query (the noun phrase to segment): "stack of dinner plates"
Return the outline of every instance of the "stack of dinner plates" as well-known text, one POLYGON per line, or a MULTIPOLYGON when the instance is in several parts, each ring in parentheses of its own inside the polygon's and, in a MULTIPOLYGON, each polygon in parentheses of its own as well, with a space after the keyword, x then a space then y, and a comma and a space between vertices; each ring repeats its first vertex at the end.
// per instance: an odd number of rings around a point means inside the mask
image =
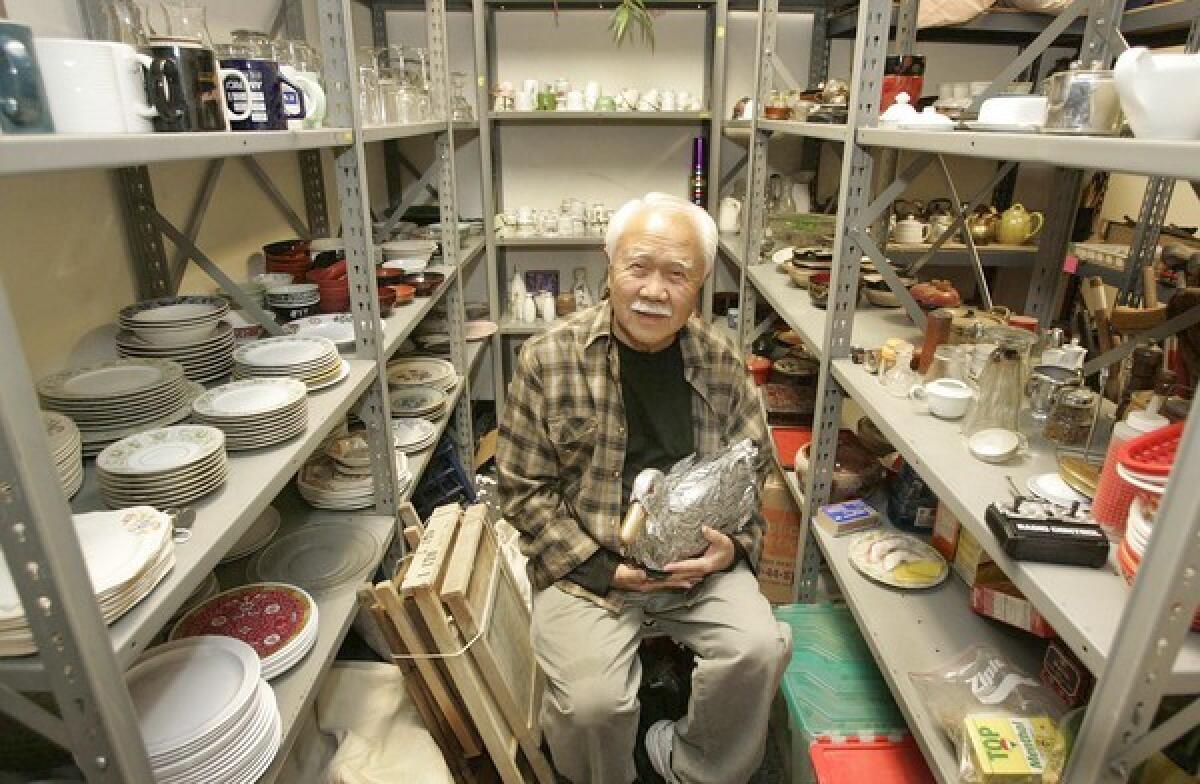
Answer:
POLYGON ((120 310, 119 326, 144 345, 164 348, 171 347, 196 346, 216 333, 223 317, 228 313, 229 305, 223 298, 214 296, 176 296, 145 300, 120 310))
POLYGON ((354 317, 348 313, 335 313, 318 315, 291 321, 284 325, 283 329, 285 333, 310 337, 323 337, 332 341, 341 351, 350 351, 354 349, 355 343, 354 317))
POLYGON ((365 527, 348 522, 325 521, 304 526, 274 541, 259 554, 251 569, 252 579, 285 583, 300 587, 311 594, 321 594, 345 587, 350 590, 375 570, 383 554, 383 543, 365 527))
POLYGON ((427 419, 405 417, 392 419, 393 435, 393 445, 397 450, 410 454, 426 450, 435 444, 437 437, 437 427, 427 419))
POLYGON ((304 658, 317 639, 318 616, 317 605, 309 594, 299 587, 282 583, 253 583, 228 590, 198 605, 179 620, 170 633, 171 640, 211 635, 230 637, 250 645, 261 659, 262 678, 269 680, 285 672, 304 658))
POLYGON ((210 784, 215 781, 248 784, 256 781, 272 763, 282 741, 282 724, 274 692, 262 677, 260 658, 250 645, 230 637, 213 635, 176 640, 149 650, 125 676, 155 780, 159 784, 210 784))
POLYGON ((308 410, 307 387, 302 381, 290 378, 268 378, 264 377, 232 382, 212 389, 198 397, 192 404, 194 421, 221 429, 226 434, 226 449, 230 451, 262 448, 290 440, 306 431, 308 410))
POLYGON ((449 404, 449 399, 446 393, 436 387, 422 386, 409 386, 405 387, 391 387, 389 394, 391 416, 398 418, 421 418, 432 421, 438 420, 445 412, 449 404))
POLYGON ((69 417, 50 411, 41 411, 42 417, 52 458, 55 462, 57 473, 65 495, 69 498, 73 497, 81 487, 84 477, 82 459, 82 443, 80 431, 69 417))
POLYGON ((225 481, 228 472, 223 431, 204 425, 180 425, 149 431, 123 439, 104 449, 96 459, 101 492, 106 503, 113 507, 137 504, 146 504, 161 508, 182 506, 198 499, 219 488, 225 481))
POLYGON ((280 514, 275 507, 268 505, 242 536, 221 560, 222 563, 240 559, 260 550, 273 538, 279 527, 281 520, 280 514))
POLYGON ((432 357, 403 357, 390 362, 387 369, 388 384, 392 389, 397 390, 425 386, 436 388, 448 394, 454 390, 459 382, 452 362, 432 357))
POLYGON ((187 418, 191 411, 191 402, 204 388, 185 380, 182 366, 171 360, 130 358, 104 362, 60 372, 42 379, 37 386, 43 408, 65 415, 72 419, 80 431, 83 455, 92 457, 110 444, 141 431, 173 424, 187 418))
POLYGON ((333 385, 349 374, 349 363, 341 359, 336 344, 324 337, 290 335, 263 339, 241 346, 234 350, 235 375, 237 379, 260 377, 277 378, 290 377, 304 382, 310 392, 333 385))
POLYGON ((122 357, 158 358, 175 360, 183 366, 186 377, 192 381, 204 383, 228 377, 233 367, 232 353, 235 341, 233 326, 230 321, 220 321, 211 334, 187 343, 168 345, 160 345, 150 342, 127 329, 121 330, 116 337, 117 354, 122 357))
MULTIPOLYGON (((111 623, 123 615, 154 589, 175 564, 171 517, 149 507, 134 507, 112 511, 93 512, 73 516, 73 523, 94 593, 105 622, 111 623)), ((5 560, 0 557, 0 656, 16 656, 34 653, 36 649, 23 607, 5 560)))
MULTIPOLYGON (((374 479, 370 471, 369 457, 363 461, 345 457, 338 461, 324 453, 319 453, 302 467, 297 476, 297 487, 301 496, 311 505, 316 508, 332 510, 352 510, 372 507, 376 504, 374 479)), ((395 452, 397 482, 396 495, 403 495, 412 479, 406 456, 403 452, 395 452)))

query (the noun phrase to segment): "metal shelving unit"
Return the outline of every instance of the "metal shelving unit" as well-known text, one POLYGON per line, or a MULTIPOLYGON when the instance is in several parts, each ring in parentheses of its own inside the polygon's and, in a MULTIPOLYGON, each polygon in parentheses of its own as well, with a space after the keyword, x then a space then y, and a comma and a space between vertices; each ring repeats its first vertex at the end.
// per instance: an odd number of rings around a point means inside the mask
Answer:
MULTIPOLYGON (((0 477, 8 491, 0 508, 0 545, 27 611, 40 654, 0 660, 0 709, 71 751, 89 783, 153 780, 123 673, 265 507, 275 499, 281 508, 284 531, 333 519, 365 527, 386 544, 396 535, 400 512, 432 456, 432 449, 411 458, 412 481, 403 493, 396 485, 385 364, 439 301, 446 304, 453 361, 461 377, 450 408, 438 424, 438 436, 450 428, 463 455, 471 454, 470 381, 487 345, 464 342, 461 266, 480 258, 482 239, 460 249, 454 168, 455 131, 468 135, 478 130, 477 123, 446 122, 364 128, 358 110, 350 0, 317 0, 328 101, 328 128, 293 132, 171 134, 112 136, 6 136, 0 140, 0 175, 97 168, 115 169, 142 296, 175 293, 187 262, 193 260, 229 290, 229 279, 194 243, 226 157, 242 161, 300 237, 329 236, 320 150, 329 148, 337 181, 337 206, 346 247, 357 346, 346 381, 309 396, 309 423, 305 434, 277 447, 229 455, 229 478, 218 491, 196 503, 192 538, 175 548, 176 566, 151 594, 110 627, 104 625, 93 599, 80 549, 68 521, 71 512, 102 507, 91 465, 83 487, 70 506, 63 496, 42 434, 37 399, 5 291, 0 291, 0 355, 7 369, 0 404, 0 477), (364 144, 421 137, 433 139, 436 161, 425 182, 437 179, 446 279, 436 292, 381 319, 376 293, 373 240, 364 144), (377 501, 375 510, 341 513, 310 509, 287 484, 309 455, 351 410, 368 426, 377 501), (155 208, 148 164, 190 159, 211 159, 185 231, 177 229, 155 208), (298 152, 309 220, 300 219, 250 156, 269 152, 298 152), (54 716, 20 695, 21 691, 51 691, 62 716, 54 716), (162 233, 179 247, 174 265, 166 263, 162 233)), ((317 643, 303 661, 273 683, 284 724, 284 742, 264 782, 274 781, 353 618, 357 599, 352 587, 319 597, 320 621, 317 643)), ((449 74, 442 0, 424 4, 437 114, 444 116, 449 74)), ((288 0, 279 12, 291 37, 304 37, 298 3, 288 0)), ((81 15, 95 35, 93 0, 80 0, 81 15)))
MULTIPOLYGON (((1060 270, 1083 168, 1182 178, 1200 177, 1200 144, 1119 138, 1064 138, 1045 135, 913 132, 875 129, 883 58, 894 26, 896 51, 910 52, 915 37, 916 1, 906 0, 894 15, 891 0, 863 0, 851 18, 835 19, 827 34, 856 33, 849 122, 842 159, 833 276, 828 310, 820 311, 767 264, 744 265, 742 312, 750 312, 758 295, 764 297, 821 361, 814 430, 813 465, 804 488, 790 475, 789 484, 807 519, 797 559, 798 598, 812 596, 821 554, 835 576, 937 779, 958 782, 958 761, 907 675, 944 661, 972 643, 990 642, 1031 673, 1037 670, 1029 638, 1005 632, 975 616, 954 577, 933 592, 895 593, 864 580, 846 561, 846 544, 809 525, 813 511, 828 499, 843 398, 850 397, 881 430, 1098 679, 1064 782, 1090 784, 1122 781, 1138 763, 1194 726, 1200 718, 1200 700, 1160 727, 1151 726, 1163 694, 1200 694, 1200 642, 1187 635, 1193 610, 1200 601, 1195 575, 1200 567, 1200 489, 1180 482, 1200 465, 1200 424, 1194 421, 1184 435, 1172 480, 1160 508, 1153 538, 1132 592, 1111 568, 1096 570, 1017 562, 1007 558, 982 518, 988 502, 1009 497, 1006 474, 1020 484, 1027 476, 1057 468, 1052 448, 1036 442, 1020 465, 990 466, 970 458, 956 425, 920 415, 910 401, 893 397, 849 357, 851 345, 877 346, 887 337, 916 338, 923 324, 919 313, 856 307, 861 261, 866 254, 887 278, 894 247, 881 252, 869 231, 921 168, 946 154, 1059 166, 1050 203, 1060 205, 1036 248, 1018 251, 1033 260, 1027 312, 1046 320, 1061 283, 1060 270), (873 169, 895 148, 919 152, 917 163, 876 183, 873 169), (903 644, 918 628, 923 642, 919 649, 903 644)), ((928 31, 928 40, 1001 41, 1031 44, 1001 76, 1010 79, 1031 63, 1045 44, 1075 34, 1085 60, 1111 58, 1109 29, 1121 16, 1119 3, 1079 2, 1069 12, 1086 14, 1087 22, 1005 12, 986 14, 957 31, 928 31)), ((744 258, 758 260, 761 237, 754 218, 762 213, 765 188, 766 121, 751 121, 751 160, 744 258)), ((770 59, 775 51, 775 0, 762 0, 758 48, 758 105, 769 87, 770 59)), ((1170 4, 1156 14, 1157 33, 1177 34, 1200 15, 1200 3, 1170 4)), ((1150 30, 1134 11, 1120 26, 1130 36, 1150 30)), ((1151 236, 1160 212, 1144 208, 1142 221, 1151 236)), ((749 327, 743 319, 742 346, 748 346, 749 327)))
MULTIPOLYGON (((719 199, 717 183, 721 167, 720 141, 722 137, 727 23, 730 0, 647 0, 646 5, 652 9, 671 9, 704 12, 707 18, 704 111, 688 112, 491 111, 490 88, 497 72, 498 55, 494 21, 495 14, 546 11, 597 10, 595 0, 471 0, 474 25, 476 67, 478 72, 476 104, 479 108, 483 185, 484 236, 487 242, 487 287, 491 318, 502 325, 493 339, 493 386, 498 410, 503 408, 507 383, 505 360, 508 340, 533 334, 541 329, 505 321, 502 293, 510 271, 506 262, 508 249, 603 248, 603 237, 498 237, 494 216, 504 208, 504 195, 498 163, 500 156, 500 129, 504 127, 536 126, 574 126, 598 129, 605 127, 674 126, 699 129, 707 138, 708 210, 715 215, 719 199)), ((711 316, 712 280, 706 283, 702 309, 706 317, 711 316)))

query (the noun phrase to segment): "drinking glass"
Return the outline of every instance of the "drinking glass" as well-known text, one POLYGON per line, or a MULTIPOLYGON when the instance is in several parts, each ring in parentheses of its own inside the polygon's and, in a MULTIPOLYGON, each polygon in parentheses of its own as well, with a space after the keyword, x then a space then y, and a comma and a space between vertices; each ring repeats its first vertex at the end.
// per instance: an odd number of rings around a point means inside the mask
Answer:
POLYGON ((179 2, 162 2, 161 6, 166 20, 168 34, 172 36, 197 38, 206 46, 212 46, 212 37, 207 26, 207 14, 206 7, 197 5, 189 5, 179 2))

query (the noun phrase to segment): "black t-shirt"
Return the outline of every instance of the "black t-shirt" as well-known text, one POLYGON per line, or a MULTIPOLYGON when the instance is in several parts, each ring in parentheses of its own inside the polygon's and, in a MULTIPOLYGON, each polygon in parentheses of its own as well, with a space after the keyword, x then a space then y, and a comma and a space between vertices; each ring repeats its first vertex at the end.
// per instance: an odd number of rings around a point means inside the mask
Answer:
POLYGON ((677 336, 670 346, 658 352, 639 352, 617 341, 619 356, 620 378, 627 436, 627 445, 622 474, 622 516, 627 507, 630 492, 635 478, 645 468, 656 468, 665 472, 678 461, 694 452, 691 390, 685 378, 680 342, 677 336))

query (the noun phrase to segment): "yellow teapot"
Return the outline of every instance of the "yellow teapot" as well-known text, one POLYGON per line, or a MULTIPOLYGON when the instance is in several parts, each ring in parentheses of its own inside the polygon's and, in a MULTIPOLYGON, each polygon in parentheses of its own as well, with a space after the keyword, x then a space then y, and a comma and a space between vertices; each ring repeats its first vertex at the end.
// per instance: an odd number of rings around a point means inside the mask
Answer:
POLYGON ((1023 244, 1037 235, 1043 225, 1044 217, 1041 212, 1028 212, 1020 203, 1016 203, 1002 213, 999 219, 995 224, 995 238, 998 243, 1017 245, 1023 244))

